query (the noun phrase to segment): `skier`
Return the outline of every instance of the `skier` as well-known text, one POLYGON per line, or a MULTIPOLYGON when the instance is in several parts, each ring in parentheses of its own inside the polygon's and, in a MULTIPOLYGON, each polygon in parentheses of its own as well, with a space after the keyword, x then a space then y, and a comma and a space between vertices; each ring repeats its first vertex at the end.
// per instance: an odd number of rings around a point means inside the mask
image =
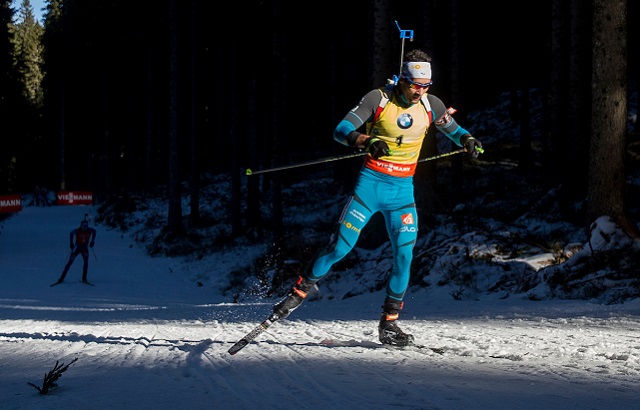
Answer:
POLYGON ((92 248, 95 244, 96 230, 90 227, 87 220, 82 220, 79 228, 75 228, 71 231, 69 236, 71 253, 68 261, 61 275, 56 284, 62 283, 64 280, 68 271, 78 255, 80 254, 84 260, 82 280, 85 283, 89 283, 87 279, 89 254, 88 246, 92 248))
POLYGON ((452 118, 453 109, 447 109, 439 98, 427 92, 432 83, 431 58, 425 51, 415 49, 405 54, 399 79, 383 87, 369 91, 360 101, 338 124, 334 131, 334 139, 343 145, 363 149, 367 152, 353 193, 348 200, 338 222, 337 230, 330 238, 328 246, 321 251, 298 279, 288 296, 275 305, 273 312, 279 318, 285 318, 302 303, 310 289, 329 271, 332 266, 346 256, 355 245, 360 233, 375 212, 381 212, 384 217, 392 247, 393 265, 386 287, 386 294, 378 327, 380 343, 405 347, 413 343, 413 336, 401 330, 397 322, 409 281, 413 250, 417 238, 418 224, 414 195, 413 178, 423 142, 429 128, 432 124, 443 134, 459 146, 463 147, 468 156, 476 158, 482 150, 482 144, 452 118), (357 131, 364 124, 365 134, 357 131))

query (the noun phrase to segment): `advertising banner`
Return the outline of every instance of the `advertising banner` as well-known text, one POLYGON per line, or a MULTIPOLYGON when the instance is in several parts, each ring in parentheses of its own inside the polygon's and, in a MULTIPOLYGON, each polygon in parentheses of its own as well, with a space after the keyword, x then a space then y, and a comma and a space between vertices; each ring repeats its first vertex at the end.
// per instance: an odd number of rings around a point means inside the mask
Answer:
POLYGON ((56 195, 56 203, 59 205, 93 205, 93 196, 92 192, 84 191, 58 191, 56 195))
POLYGON ((20 195, 5 195, 0 197, 0 213, 18 212, 22 210, 22 203, 20 195))

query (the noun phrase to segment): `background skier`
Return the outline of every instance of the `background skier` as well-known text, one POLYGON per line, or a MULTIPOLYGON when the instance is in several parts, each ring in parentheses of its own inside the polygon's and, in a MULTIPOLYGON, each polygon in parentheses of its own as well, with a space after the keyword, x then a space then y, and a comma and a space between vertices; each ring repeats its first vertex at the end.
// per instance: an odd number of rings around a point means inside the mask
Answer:
POLYGON ((68 271, 79 254, 82 256, 84 262, 82 280, 84 283, 88 283, 87 277, 88 269, 89 252, 88 248, 93 247, 95 243, 96 231, 94 228, 90 227, 87 220, 82 220, 79 227, 72 230, 69 236, 69 245, 71 250, 72 250, 67 263, 61 275, 56 284, 62 283, 64 280, 68 271))

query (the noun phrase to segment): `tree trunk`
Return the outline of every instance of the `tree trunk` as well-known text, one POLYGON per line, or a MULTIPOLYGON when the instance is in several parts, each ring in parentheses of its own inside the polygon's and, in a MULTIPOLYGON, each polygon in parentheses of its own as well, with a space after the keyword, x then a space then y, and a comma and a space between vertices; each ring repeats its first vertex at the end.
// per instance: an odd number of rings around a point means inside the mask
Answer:
POLYGON ((568 13, 568 0, 552 1, 551 18, 551 30, 550 71, 549 84, 547 92, 545 135, 543 143, 545 147, 544 158, 544 176, 548 186, 555 187, 562 183, 562 177, 566 172, 569 162, 565 160, 568 149, 567 126, 566 120, 568 107, 566 102, 569 98, 568 81, 568 13))
POLYGON ((99 165, 100 169, 99 174, 100 178, 99 179, 100 190, 104 198, 109 198, 112 193, 111 190, 111 162, 111 147, 109 129, 109 111, 108 74, 103 64, 103 68, 100 69, 100 84, 102 88, 101 97, 101 106, 100 104, 101 113, 102 131, 101 129, 102 139, 102 144, 99 153, 101 160, 99 165))
MULTIPOLYGON (((434 213, 438 212, 441 204, 436 191, 437 179, 437 172, 440 161, 428 161, 420 164, 417 168, 414 180, 416 205, 418 204, 419 220, 427 222, 432 218, 434 213)), ((423 20, 418 32, 416 32, 416 39, 422 38, 425 39, 419 43, 425 43, 424 50, 433 58, 433 50, 436 48, 434 42, 434 18, 436 11, 434 1, 428 0, 423 2, 422 9, 423 20)), ((437 134, 434 126, 430 126, 419 157, 423 158, 438 155, 437 134)), ((433 62, 440 67, 439 72, 443 72, 444 64, 433 62)))
POLYGON ((65 161, 66 149, 65 120, 65 83, 63 77, 60 80, 59 98, 58 121, 58 129, 60 140, 60 189, 65 191, 66 187, 66 165, 65 161))
MULTIPOLYGON (((451 63, 449 80, 450 82, 451 98, 450 102, 453 107, 460 106, 461 102, 460 87, 461 77, 461 59, 459 43, 460 41, 460 32, 461 28, 458 22, 459 0, 451 0, 450 6, 451 24, 451 63)), ((452 173, 451 192, 454 201, 458 201, 459 197, 462 193, 463 185, 463 155, 452 156, 452 173)), ((461 113, 457 113, 456 117, 456 121, 461 124, 465 124, 465 116, 461 113)), ((451 141, 451 151, 460 148, 451 141)))
POLYGON ((177 0, 169 0, 169 112, 169 187, 168 230, 170 235, 176 236, 181 232, 182 218, 180 179, 178 127, 178 47, 177 0))
POLYGON ((191 160, 190 165, 190 219, 193 224, 198 224, 200 220, 199 203, 200 182, 199 165, 199 154, 197 114, 198 110, 197 79, 197 65, 198 39, 196 34, 197 10, 197 0, 191 0, 190 15, 190 88, 191 103, 190 106, 190 125, 191 143, 190 156, 191 160))
POLYGON ((531 129, 531 107, 530 100, 531 96, 528 88, 525 83, 520 92, 518 102, 518 119, 520 126, 520 137, 519 158, 518 171, 524 175, 528 175, 533 169, 533 155, 531 129))
POLYGON ((563 158, 571 158, 570 164, 562 175, 561 208, 565 216, 575 216, 575 210, 573 203, 583 201, 587 194, 587 181, 583 176, 588 172, 589 154, 590 124, 591 79, 590 72, 587 68, 591 66, 591 42, 584 35, 585 30, 588 30, 591 22, 590 4, 581 0, 571 0, 570 14, 571 20, 569 79, 568 115, 566 119, 568 126, 568 143, 563 158))
MULTIPOLYGON (((258 119, 258 100, 257 83, 255 79, 251 79, 248 85, 248 95, 256 97, 248 99, 247 131, 248 153, 248 164, 255 164, 257 160, 258 132, 256 124, 260 123, 258 119)), ((258 239, 262 238, 262 220, 260 212, 260 207, 259 176, 247 177, 247 228, 252 234, 253 238, 258 239)))
MULTIPOLYGON (((286 55, 284 51, 284 34, 281 30, 282 26, 276 23, 273 34, 273 57, 275 62, 275 66, 280 68, 274 82, 273 99, 273 123, 272 131, 271 158, 273 158, 276 164, 283 164, 283 153, 286 152, 283 142, 287 140, 287 136, 281 123, 280 113, 286 112, 286 92, 285 88, 287 83, 287 68, 286 55)), ((284 234, 282 192, 282 177, 278 175, 274 175, 271 187, 273 195, 272 210, 273 208, 273 226, 275 237, 275 243, 279 246, 284 234)), ((273 9, 273 22, 280 22, 282 18, 280 7, 280 2, 274 2, 273 9)))
POLYGON ((149 35, 147 47, 147 57, 146 61, 147 65, 146 78, 146 88, 145 113, 146 117, 144 159, 144 191, 148 193, 152 191, 152 179, 153 147, 153 126, 154 122, 153 93, 154 88, 153 85, 154 80, 153 45, 152 37, 149 35))
MULTIPOLYGON (((240 110, 238 92, 232 92, 229 98, 232 109, 231 116, 231 195, 231 222, 232 234, 234 237, 240 235, 242 229, 241 222, 241 203, 240 199, 241 195, 240 164, 239 160, 240 142, 241 138, 239 129, 240 127, 240 110)), ((229 79, 234 89, 240 89, 242 80, 233 68, 229 79)), ((235 47, 231 48, 229 61, 236 61, 236 55, 235 47)))
POLYGON ((627 111, 627 47, 626 0, 594 0, 592 37, 593 43, 593 54, 592 77, 593 86, 591 156, 589 171, 588 213, 589 223, 604 215, 612 217, 620 227, 637 238, 639 229, 628 216, 625 202, 626 180, 625 166, 627 111))
POLYGON ((372 68, 371 82, 371 87, 374 88, 380 87, 385 85, 387 79, 391 77, 390 73, 394 73, 397 68, 399 71, 399 63, 400 59, 394 60, 392 57, 391 31, 397 28, 390 25, 392 23, 389 18, 389 0, 374 0, 373 2, 371 19, 373 28, 372 43, 372 51, 370 54, 372 59, 371 70, 372 68), (398 61, 398 65, 392 65, 392 61, 398 61))

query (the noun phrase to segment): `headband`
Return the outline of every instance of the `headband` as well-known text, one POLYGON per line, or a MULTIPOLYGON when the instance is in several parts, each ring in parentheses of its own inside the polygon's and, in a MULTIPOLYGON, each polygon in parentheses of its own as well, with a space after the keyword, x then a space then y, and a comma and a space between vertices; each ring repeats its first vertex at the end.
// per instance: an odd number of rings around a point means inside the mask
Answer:
POLYGON ((404 62, 402 70, 402 76, 414 79, 417 78, 431 79, 431 67, 429 62, 404 62))

